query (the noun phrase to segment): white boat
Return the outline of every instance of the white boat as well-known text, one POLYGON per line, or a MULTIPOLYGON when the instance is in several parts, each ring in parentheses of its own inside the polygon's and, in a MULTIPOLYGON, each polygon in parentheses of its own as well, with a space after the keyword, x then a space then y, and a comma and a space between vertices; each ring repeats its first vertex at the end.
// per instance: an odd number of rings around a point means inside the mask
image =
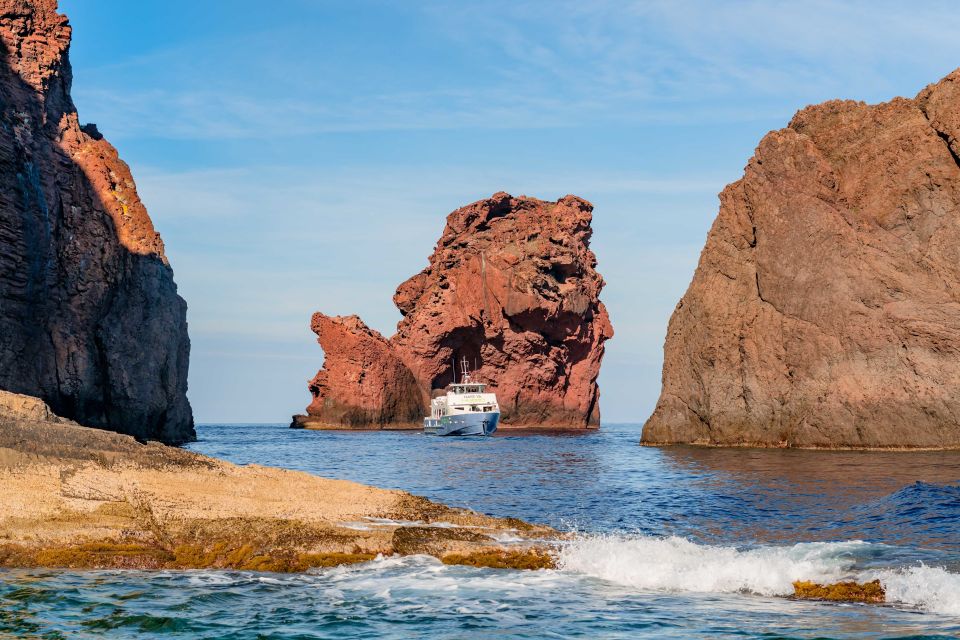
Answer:
POLYGON ((447 436, 489 436, 495 432, 499 423, 500 411, 496 394, 486 391, 486 384, 473 381, 469 372, 467 359, 464 357, 461 363, 462 367, 461 379, 448 385, 441 395, 431 400, 431 415, 424 418, 424 432, 428 434, 447 436))

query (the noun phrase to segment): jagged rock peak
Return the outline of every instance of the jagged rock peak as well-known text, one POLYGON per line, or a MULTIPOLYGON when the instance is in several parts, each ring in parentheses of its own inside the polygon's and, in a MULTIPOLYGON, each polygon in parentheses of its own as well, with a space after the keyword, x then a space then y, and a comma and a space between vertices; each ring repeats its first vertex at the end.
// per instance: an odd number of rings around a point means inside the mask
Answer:
MULTIPOLYGON (((585 428, 599 424, 599 390, 596 382, 606 342, 614 333, 599 294, 605 282, 596 270, 596 257, 589 248, 593 205, 573 195, 551 202, 501 192, 452 212, 426 268, 399 286, 393 300, 404 316, 394 337, 377 343, 412 374, 421 393, 417 412, 424 412, 432 391, 452 381, 451 360, 465 357, 478 367, 477 376, 492 383, 499 395, 505 425, 585 428)), ((332 359, 321 334, 326 357, 323 372, 327 379, 350 379, 332 359)), ((315 400, 308 412, 323 423, 316 406, 330 401, 330 396, 314 393, 315 400)), ((342 389, 336 399, 351 397, 342 389)))
MULTIPOLYGON (((330 317, 317 312, 312 316, 311 327, 325 353, 324 366, 308 384, 313 400, 307 411, 308 415, 331 424, 352 427, 371 425, 400 426, 416 423, 420 416, 421 392, 411 372, 397 356, 386 339, 378 332, 371 329, 355 315, 330 317)), ((304 425, 310 423, 302 418, 298 424, 304 425)))

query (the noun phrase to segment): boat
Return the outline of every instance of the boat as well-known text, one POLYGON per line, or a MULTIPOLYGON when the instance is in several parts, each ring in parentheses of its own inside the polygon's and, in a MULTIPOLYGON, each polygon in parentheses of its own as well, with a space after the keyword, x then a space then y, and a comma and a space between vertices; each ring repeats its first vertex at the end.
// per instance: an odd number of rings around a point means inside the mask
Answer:
POLYGON ((454 368, 454 381, 431 400, 431 415, 424 418, 424 430, 426 434, 445 436, 490 436, 496 431, 500 416, 500 410, 496 394, 486 390, 486 384, 472 380, 466 357, 461 362, 462 369, 460 382, 456 381, 456 372, 454 368))

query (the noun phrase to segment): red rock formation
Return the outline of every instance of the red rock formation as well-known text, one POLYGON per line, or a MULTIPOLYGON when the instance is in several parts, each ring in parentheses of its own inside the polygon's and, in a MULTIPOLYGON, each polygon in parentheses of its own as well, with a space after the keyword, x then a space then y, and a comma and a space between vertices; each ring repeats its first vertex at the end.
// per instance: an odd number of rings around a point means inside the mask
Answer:
POLYGON ((475 377, 492 383, 500 399, 504 425, 583 428, 599 425, 599 391, 597 382, 605 341, 614 334, 605 308, 598 298, 604 282, 595 269, 597 259, 589 248, 593 205, 572 195, 552 202, 500 193, 450 213, 444 232, 425 270, 400 285, 393 299, 403 315, 396 334, 388 342, 352 317, 350 327, 333 330, 330 323, 344 324, 345 320, 314 316, 314 329, 325 352, 324 368, 310 386, 315 399, 307 411, 315 423, 362 425, 363 421, 339 420, 344 403, 356 409, 348 414, 375 416, 366 426, 410 422, 409 407, 395 408, 397 391, 408 388, 408 373, 420 388, 414 424, 426 410, 431 391, 452 381, 451 360, 465 357, 479 367, 475 377), (357 380, 359 362, 378 364, 374 376, 357 380))
POLYGON ((720 212, 708 236, 694 279, 672 316, 666 340, 662 395, 643 432, 643 442, 813 447, 960 447, 960 100, 960 69, 911 100, 899 98, 879 106, 838 100, 801 110, 786 128, 766 135, 740 180, 722 191, 720 212))
POLYGON ((421 392, 411 372, 395 354, 389 343, 377 332, 366 326, 357 316, 331 317, 316 312, 312 319, 311 328, 316 334, 325 354, 324 366, 309 383, 309 389, 314 399, 307 409, 307 416, 295 416, 296 426, 362 428, 374 425, 385 428, 415 426, 421 419, 421 392))
POLYGON ((58 414, 92 426, 177 443, 194 438, 192 414, 185 394, 189 351, 184 302, 178 296, 162 243, 138 197, 129 169, 92 125, 81 126, 70 96, 71 70, 67 55, 72 32, 65 17, 56 12, 56 0, 0 0, 0 44, 5 62, 0 67, 0 267, 0 389, 42 397, 58 414))

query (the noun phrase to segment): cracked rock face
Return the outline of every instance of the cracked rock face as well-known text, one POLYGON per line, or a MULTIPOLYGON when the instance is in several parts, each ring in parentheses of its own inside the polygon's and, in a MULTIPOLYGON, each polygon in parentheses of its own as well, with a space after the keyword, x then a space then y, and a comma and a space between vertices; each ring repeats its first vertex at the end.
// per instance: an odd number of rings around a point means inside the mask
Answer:
POLYGON ((128 167, 92 124, 81 127, 70 96, 71 70, 67 55, 72 32, 65 16, 58 13, 55 0, 0 0, 0 42, 3 58, 0 75, 0 389, 42 398, 58 414, 87 425, 176 444, 194 438, 192 414, 186 395, 189 348, 184 303, 177 293, 162 242, 138 196, 128 167))
POLYGON ((442 388, 452 381, 452 361, 466 357, 478 380, 490 383, 498 395, 505 425, 586 429, 599 423, 599 391, 597 383, 605 341, 614 335, 606 309, 598 298, 604 283, 589 245, 593 205, 572 195, 552 202, 500 193, 452 212, 427 268, 399 286, 393 300, 404 316, 394 336, 387 341, 353 317, 344 319, 315 315, 313 325, 325 354, 324 366, 310 386, 314 399, 301 423, 376 427, 394 425, 417 426, 426 412, 432 390, 442 388), (399 399, 411 396, 411 379, 418 391, 414 408, 399 399), (343 415, 366 416, 371 420, 344 420, 343 415))
POLYGON ((666 341, 661 398, 643 430, 643 442, 810 447, 960 447, 960 69, 911 100, 899 98, 877 105, 835 100, 799 111, 787 128, 765 135, 741 178, 721 192, 721 209, 709 235, 692 283, 671 317, 666 341))

